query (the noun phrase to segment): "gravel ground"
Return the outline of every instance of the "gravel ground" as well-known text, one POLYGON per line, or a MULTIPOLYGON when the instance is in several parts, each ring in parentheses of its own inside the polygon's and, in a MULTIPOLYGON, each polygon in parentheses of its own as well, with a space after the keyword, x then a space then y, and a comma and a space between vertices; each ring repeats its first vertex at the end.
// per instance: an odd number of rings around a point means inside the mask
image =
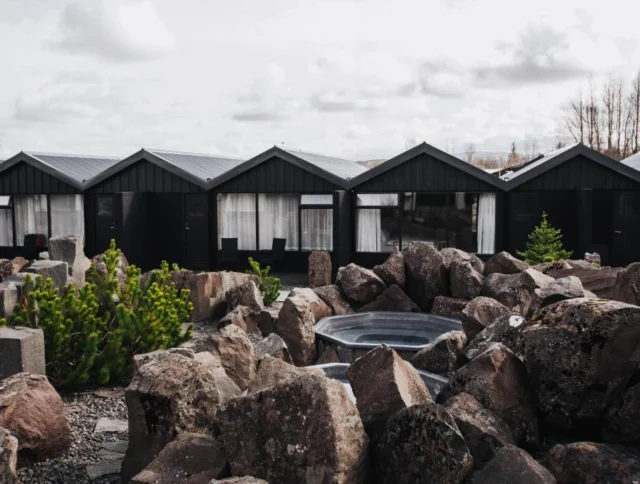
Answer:
POLYGON ((114 474, 90 480, 86 471, 86 466, 104 462, 115 456, 105 458, 105 452, 100 445, 106 442, 111 442, 127 440, 127 433, 115 433, 109 432, 93 434, 96 423, 101 417, 117 420, 127 420, 127 409, 123 397, 109 398, 99 397, 92 393, 77 393, 62 396, 67 411, 73 438, 71 449, 62 457, 30 465, 18 470, 19 476, 24 484, 113 484, 120 483, 119 475, 114 474))

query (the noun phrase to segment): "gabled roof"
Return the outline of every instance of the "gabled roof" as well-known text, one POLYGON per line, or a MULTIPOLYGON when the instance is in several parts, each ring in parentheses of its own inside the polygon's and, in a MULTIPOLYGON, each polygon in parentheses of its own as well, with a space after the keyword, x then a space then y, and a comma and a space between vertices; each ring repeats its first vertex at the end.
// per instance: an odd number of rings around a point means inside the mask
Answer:
POLYGON ((622 163, 630 167, 640 171, 640 152, 639 152, 623 160, 622 163))
POLYGON ((61 180, 78 189, 82 190, 90 179, 119 162, 120 158, 101 156, 89 156, 85 155, 26 152, 21 152, 0 164, 0 173, 21 162, 24 162, 56 178, 61 180))
POLYGON ((214 155, 191 153, 144 148, 104 171, 88 182, 87 187, 93 186, 101 182, 141 160, 146 160, 202 188, 207 189, 209 184, 222 174, 243 163, 243 160, 239 159, 214 155))
POLYGON ((293 150, 286 150, 275 146, 271 148, 218 177, 208 188, 212 188, 232 179, 249 170, 275 157, 279 158, 301 168, 342 188, 347 188, 349 178, 367 170, 355 162, 311 153, 293 150))
POLYGON ((507 191, 511 190, 562 164, 578 156, 583 156, 588 159, 631 179, 640 182, 640 173, 632 168, 624 164, 598 152, 580 143, 577 143, 560 149, 552 151, 542 156, 535 159, 519 168, 517 167, 512 171, 503 175, 502 179, 507 180, 507 191))
POLYGON ((454 156, 444 152, 424 142, 399 155, 361 174, 350 181, 350 188, 353 188, 413 159, 422 154, 426 154, 442 162, 479 179, 499 189, 505 189, 506 183, 499 178, 454 156))

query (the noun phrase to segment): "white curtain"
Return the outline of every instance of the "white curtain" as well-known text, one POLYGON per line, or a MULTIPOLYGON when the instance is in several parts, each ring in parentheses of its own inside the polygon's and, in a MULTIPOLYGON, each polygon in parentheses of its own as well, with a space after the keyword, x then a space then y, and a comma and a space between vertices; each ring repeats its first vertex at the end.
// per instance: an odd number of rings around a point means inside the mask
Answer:
POLYGON ((52 236, 58 236, 77 235, 84 236, 84 218, 83 195, 51 195, 50 198, 52 236))
POLYGON ((42 234, 48 236, 47 195, 32 195, 30 196, 15 196, 14 201, 14 205, 16 225, 16 241, 18 245, 23 246, 25 234, 42 234))
POLYGON ((478 212, 478 253, 483 254, 491 254, 495 253, 495 233, 496 211, 496 193, 481 193, 479 197, 478 212))
POLYGON ((398 194, 394 193, 384 193, 382 194, 357 194, 357 206, 398 206, 398 194))
POLYGON ((302 234, 302 250, 333 250, 333 213, 332 209, 303 209, 301 212, 302 234))
MULTIPOLYGON (((256 250, 256 219, 255 194, 220 194, 218 200, 219 238, 238 238, 238 250, 256 250)), ((221 241, 219 241, 219 246, 221 249, 221 241)))
POLYGON ((258 215, 259 225, 259 250, 271 250, 272 244, 274 238, 286 238, 286 250, 298 250, 298 219, 299 199, 298 195, 281 195, 259 194, 258 203, 259 211, 258 215))
POLYGON ((8 247, 13 246, 13 236, 12 215, 12 211, 9 207, 9 209, 0 209, 0 246, 4 247, 8 247))
POLYGON ((333 205, 333 195, 329 194, 302 194, 301 197, 301 205, 333 205))
POLYGON ((357 209, 357 216, 356 252, 387 252, 391 251, 391 246, 387 245, 388 239, 387 234, 382 230, 381 219, 381 209, 357 209))
POLYGON ((466 192, 456 192, 455 195, 455 205, 457 209, 462 209, 466 208, 465 197, 466 192))

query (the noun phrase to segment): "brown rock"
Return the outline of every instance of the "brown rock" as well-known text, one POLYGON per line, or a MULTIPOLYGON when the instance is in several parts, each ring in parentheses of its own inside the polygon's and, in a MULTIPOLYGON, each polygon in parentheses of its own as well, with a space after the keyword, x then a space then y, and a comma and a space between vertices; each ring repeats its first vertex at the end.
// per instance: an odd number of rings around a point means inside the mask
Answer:
POLYGON ((508 445, 498 450, 496 456, 480 471, 473 474, 469 482, 471 484, 555 484, 556 480, 552 474, 544 467, 538 463, 527 453, 523 450, 511 445, 508 445))
POLYGON ((7 430, 3 428, 0 428, 0 484, 20 484, 16 469, 18 449, 18 440, 7 430))
POLYGON ((500 343, 494 343, 483 353, 458 370, 452 377, 437 397, 438 402, 443 402, 460 393, 468 393, 477 399, 480 404, 500 418, 508 425, 517 444, 524 443, 536 443, 538 438, 538 424, 537 411, 535 405, 535 396, 529 384, 527 371, 524 365, 513 353, 500 343))
POLYGON ((484 274, 484 270, 485 266, 483 261, 478 257, 474 254, 471 254, 456 248, 444 248, 440 250, 441 255, 445 258, 445 264, 447 269, 449 269, 450 263, 453 261, 463 261, 470 262, 474 270, 475 270, 481 274, 484 274))
POLYGON ((452 484, 462 483, 471 471, 473 466, 473 459, 465 442, 450 414, 435 403, 425 403, 405 408, 396 413, 387 423, 384 433, 375 443, 373 455, 374 474, 378 482, 386 484, 399 483, 433 483, 452 484))
POLYGON ((309 287, 314 288, 330 285, 332 278, 332 264, 330 254, 325 251, 314 251, 309 255, 308 266, 309 287))
POLYGON ((524 353, 523 332, 526 328, 533 324, 531 321, 517 315, 506 315, 500 317, 492 324, 479 333, 467 346, 464 351, 465 358, 471 360, 483 352, 494 343, 501 343, 514 353, 521 359, 524 353))
POLYGON ((609 408, 605 417, 603 425, 603 440, 610 442, 621 443, 637 441, 640 437, 640 383, 636 383, 626 389, 619 399, 616 400, 609 408))
POLYGON ((637 455, 621 447, 591 442, 576 442, 566 445, 557 445, 552 448, 541 462, 554 476, 558 484, 591 483, 595 484, 608 483, 633 484, 640 476, 640 462, 637 455))
POLYGON ((406 284, 407 294, 423 311, 428 312, 431 310, 434 299, 440 295, 447 295, 448 288, 447 273, 445 266, 445 258, 432 246, 425 243, 413 243, 403 252, 407 279, 406 284))
POLYGON ((313 365, 316 359, 316 350, 314 325, 321 319, 330 315, 332 310, 310 289, 297 289, 284 301, 276 327, 276 332, 286 343, 294 363, 299 366, 313 365))
POLYGON ((293 363, 286 344, 277 334, 273 333, 256 343, 254 343, 254 352, 257 359, 263 358, 264 356, 268 355, 292 365, 293 363))
POLYGON ((565 260, 559 260, 557 261, 541 263, 530 266, 531 268, 543 273, 544 274, 548 274, 554 271, 558 271, 563 270, 572 269, 572 266, 565 260))
POLYGON ((547 274, 555 278, 561 278, 570 276, 574 276, 580 279, 585 290, 593 293, 601 298, 612 299, 614 296, 614 292, 616 284, 617 276, 623 269, 606 267, 602 268, 597 268, 590 264, 583 261, 567 261, 572 267, 571 269, 551 270, 547 274), (582 264, 576 266, 575 262, 581 262, 582 264))
POLYGON ((461 320, 463 316, 462 312, 469 301, 465 299, 454 298, 445 296, 439 296, 434 299, 431 313, 442 316, 454 319, 461 320))
POLYGON ((316 365, 336 363, 341 363, 340 358, 335 348, 330 347, 323 351, 321 355, 316 362, 316 365))
POLYGON ((494 323, 499 317, 511 314, 510 310, 505 306, 493 298, 479 296, 466 304, 462 312, 462 316, 461 320, 464 331, 469 341, 473 340, 475 336, 487 327, 494 323))
POLYGON ((25 267, 30 263, 24 257, 17 257, 11 260, 5 259, 0 259, 0 282, 5 278, 18 273, 25 267))
POLYGON ((361 267, 353 263, 343 267, 339 268, 336 281, 336 285, 342 290, 348 300, 356 304, 366 304, 372 301, 386 289, 385 282, 372 271, 361 267))
POLYGON ((134 375, 130 384, 126 389, 125 398, 128 407, 129 445, 122 467, 122 480, 126 482, 145 468, 171 440, 181 433, 190 432, 212 434, 216 421, 219 406, 231 398, 239 395, 241 392, 237 385, 226 375, 219 359, 207 352, 197 354, 182 348, 180 352, 162 351, 136 357, 134 375))
POLYGON ((400 312, 420 312, 420 308, 396 285, 393 285, 388 288, 373 301, 360 307, 357 312, 389 311, 400 312))
MULTIPOLYGON (((565 299, 575 296, 563 293, 564 284, 558 282, 554 279, 533 269, 529 268, 521 272, 513 275, 493 274, 487 277, 483 286, 482 295, 490 297, 497 300, 510 309, 524 315, 529 315, 538 308, 555 300, 565 299)), ((565 281, 567 290, 574 288, 571 284, 576 281, 565 281)))
POLYGON ((225 479, 219 480, 213 480, 208 484, 266 484, 270 484, 266 481, 250 476, 245 476, 241 477, 233 477, 225 479))
POLYGON ((19 373, 0 381, 0 427, 6 429, 18 440, 20 452, 25 454, 29 459, 38 460, 58 457, 67 452, 71 444, 71 432, 62 400, 45 376, 26 373, 19 373))
POLYGON ((631 264, 617 274, 615 285, 613 292, 613 299, 633 305, 640 306, 640 262, 636 262, 631 264))
POLYGON ((219 412, 220 436, 229 457, 231 473, 235 475, 252 475, 270 482, 298 484, 302 482, 353 483, 365 483, 368 440, 355 406, 351 401, 344 386, 338 381, 318 375, 306 375, 285 384, 231 400, 219 412))
POLYGON ((437 374, 448 374, 457 370, 463 363, 461 358, 463 349, 467 342, 466 334, 462 331, 451 331, 441 335, 432 342, 415 354, 411 359, 411 363, 418 369, 437 374))
POLYGON ((396 285, 401 288, 405 288, 406 278, 404 257, 395 245, 391 254, 385 263, 381 265, 377 265, 373 268, 373 272, 379 276, 387 286, 396 285))
POLYGON ((230 325, 211 335, 209 342, 211 346, 208 351, 219 357, 223 367, 228 377, 232 379, 242 391, 247 388, 255 376, 255 366, 257 361, 251 341, 245 332, 241 329, 234 325, 230 325))
POLYGON ((181 484, 185 483, 194 484, 208 484, 212 479, 228 476, 227 459, 222 445, 213 438, 205 434, 189 433, 184 433, 177 436, 172 442, 168 443, 153 461, 130 481, 130 484, 181 484))
POLYGON ((229 289, 226 294, 226 298, 230 308, 235 308, 238 306, 246 306, 252 310, 257 312, 264 309, 264 305, 262 297, 257 285, 252 279, 240 285, 229 289))
POLYGON ((460 393, 445 402, 444 407, 453 417, 472 454, 475 468, 479 469, 492 459, 500 449, 508 445, 513 445, 514 441, 510 430, 506 423, 485 408, 472 396, 466 393, 460 393))
POLYGON ((258 326, 256 313, 255 313, 249 308, 245 306, 238 306, 221 319, 218 324, 218 328, 223 328, 230 325, 236 326, 247 333, 260 333, 258 326))
POLYGON ((531 383, 537 395, 540 409, 549 423, 564 429, 578 428, 581 424, 599 420, 622 393, 633 374, 637 371, 640 346, 640 308, 616 301, 580 298, 563 301, 541 309, 533 318, 533 324, 522 332, 527 367, 531 377, 531 383))
POLYGON ((451 292, 453 297, 464 299, 472 299, 480 295, 483 287, 484 280, 484 276, 473 268, 470 262, 464 261, 459 261, 453 260, 449 266, 449 276, 451 292))
POLYGON ((487 276, 494 273, 505 274, 515 274, 524 271, 530 266, 522 261, 517 259, 507 252, 502 251, 490 258, 485 264, 485 269, 484 274, 487 276))
POLYGON ((266 354, 258 363, 256 376, 248 389, 248 393, 256 393, 272 387, 288 383, 302 376, 313 374, 324 376, 323 370, 306 367, 299 368, 266 354))
POLYGON ((283 304, 282 302, 274 302, 271 306, 266 308, 255 315, 257 325, 260 333, 265 337, 275 332, 275 330, 280 311, 283 304))
POLYGON ((314 291, 332 310, 335 315, 351 314, 354 312, 349 303, 344 296, 338 286, 334 285, 327 285, 319 288, 315 288, 314 291))

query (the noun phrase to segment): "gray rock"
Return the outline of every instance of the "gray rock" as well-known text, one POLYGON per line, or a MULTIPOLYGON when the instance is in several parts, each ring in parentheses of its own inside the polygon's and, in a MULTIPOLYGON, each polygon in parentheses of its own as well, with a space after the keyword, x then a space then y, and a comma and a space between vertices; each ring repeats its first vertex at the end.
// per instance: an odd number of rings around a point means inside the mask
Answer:
POLYGON ((66 262, 51 260, 42 260, 40 261, 35 261, 28 267, 24 269, 25 273, 33 274, 37 276, 41 276, 44 280, 51 279, 56 287, 61 288, 67 285, 68 279, 68 265, 66 262))
POLYGON ((16 470, 18 447, 18 440, 7 430, 3 428, 0 428, 0 483, 5 484, 20 484, 16 470))
POLYGON ((348 300, 356 304, 366 304, 372 301, 386 289, 385 282, 372 271, 352 263, 344 267, 339 268, 337 275, 336 284, 342 291, 348 300))
POLYGON ((260 359, 267 355, 283 361, 292 365, 293 363, 286 344, 283 339, 274 333, 266 337, 260 341, 254 344, 255 358, 260 359))
POLYGON ((509 309, 498 301, 490 297, 479 296, 466 304, 465 308, 462 311, 462 316, 461 320, 464 331, 469 341, 472 341, 476 335, 495 322, 499 317, 512 314, 509 309))
POLYGON ((450 331, 439 336, 432 342, 415 354, 411 359, 411 363, 418 369, 437 374, 447 375, 457 370, 463 363, 461 358, 463 349, 467 342, 466 334, 462 331, 450 331))
POLYGON ((389 287, 373 301, 360 307, 357 312, 373 312, 382 311, 405 312, 420 312, 420 307, 414 302, 396 285, 393 285, 389 287))
POLYGON ((241 329, 247 333, 258 333, 260 332, 257 321, 258 318, 255 312, 246 306, 237 306, 219 321, 218 328, 223 328, 229 325, 234 325, 241 329))
POLYGON ((474 338, 467 346, 464 351, 465 358, 471 360, 488 349, 494 343, 501 343, 522 359, 524 352, 524 347, 522 335, 524 330, 533 323, 521 316, 508 314, 504 316, 498 317, 494 323, 488 326, 478 334, 474 338))
POLYGON ((256 375, 249 388, 247 393, 257 393, 269 388, 288 383, 302 376, 313 374, 324 376, 324 372, 319 369, 305 367, 299 368, 269 355, 265 355, 259 360, 256 375))
POLYGON ((235 325, 230 325, 211 335, 209 342, 211 346, 206 350, 219 357, 227 376, 231 378, 241 390, 245 390, 249 385, 255 376, 255 371, 256 359, 252 343, 245 332, 235 325))
POLYGON ((513 256, 507 252, 503 251, 490 258, 485 264, 485 269, 484 274, 488 276, 488 275, 496 273, 503 274, 515 274, 523 271, 527 269, 529 265, 513 256))
POLYGON ((85 273, 91 266, 91 262, 84 253, 84 237, 80 235, 65 235, 67 236, 53 237, 49 239, 49 259, 53 260, 67 262, 69 273, 72 277, 76 287, 82 287, 85 283, 85 273))
POLYGON ((335 315, 351 314, 354 312, 350 304, 346 299, 337 285, 329 285, 321 287, 315 288, 314 291, 332 310, 335 315))
MULTIPOLYGON (((468 484, 556 484, 556 480, 552 474, 544 467, 537 462, 527 453, 523 450, 511 445, 507 445, 498 450, 495 457, 480 471, 474 473, 468 484)), ((588 481, 572 481, 575 482, 590 482, 588 481)))
POLYGON ((603 424, 603 440, 615 443, 624 443, 637 441, 640 435, 640 383, 637 383, 625 389, 624 393, 608 408, 603 424))
POLYGON ((470 262, 464 261, 459 261, 453 260, 449 266, 449 276, 451 292, 453 297, 464 299, 472 299, 480 295, 483 287, 484 280, 484 276, 473 268, 470 262))
POLYGON ((443 295, 447 295, 448 287, 447 274, 444 257, 431 245, 424 243, 412 243, 403 253, 407 280, 406 283, 406 290, 407 294, 423 311, 427 312, 431 311, 434 299, 438 296, 443 295))
POLYGON ((263 302, 262 296, 256 284, 252 279, 240 285, 232 288, 227 291, 226 296, 229 305, 232 309, 238 306, 245 306, 256 312, 263 310, 265 306, 263 302))
POLYGON ((314 288, 330 285, 332 277, 332 265, 330 253, 326 251, 314 251, 309 255, 308 268, 309 287, 314 288))
POLYGON ((86 466, 86 473, 90 480, 94 480, 104 476, 114 475, 119 473, 121 469, 122 461, 120 460, 106 460, 96 464, 91 464, 86 466))
POLYGON ((485 265, 483 261, 478 257, 474 254, 471 254, 456 248, 444 248, 439 251, 445 259, 445 263, 447 270, 452 261, 463 261, 470 262, 474 270, 475 270, 481 274, 484 274, 485 265))
POLYGON ((463 311, 469 301, 465 299, 462 299, 445 296, 437 296, 434 300, 431 312, 433 314, 439 315, 453 319, 462 320, 463 316, 462 310, 463 311))
POLYGON ((19 292, 15 283, 11 282, 2 282, 0 285, 0 318, 5 318, 10 319, 15 307, 18 302, 19 292))
POLYGON ((17 327, 0 327, 0 380, 15 374, 25 372, 33 374, 46 375, 44 335, 42 329, 17 327))
POLYGON ((93 432, 94 434, 105 433, 119 433, 128 431, 128 421, 110 419, 108 418, 102 417, 97 421, 93 432))
POLYGON ((619 272, 617 276, 613 293, 613 299, 635 305, 640 307, 640 262, 635 262, 626 267, 625 269, 619 272))

